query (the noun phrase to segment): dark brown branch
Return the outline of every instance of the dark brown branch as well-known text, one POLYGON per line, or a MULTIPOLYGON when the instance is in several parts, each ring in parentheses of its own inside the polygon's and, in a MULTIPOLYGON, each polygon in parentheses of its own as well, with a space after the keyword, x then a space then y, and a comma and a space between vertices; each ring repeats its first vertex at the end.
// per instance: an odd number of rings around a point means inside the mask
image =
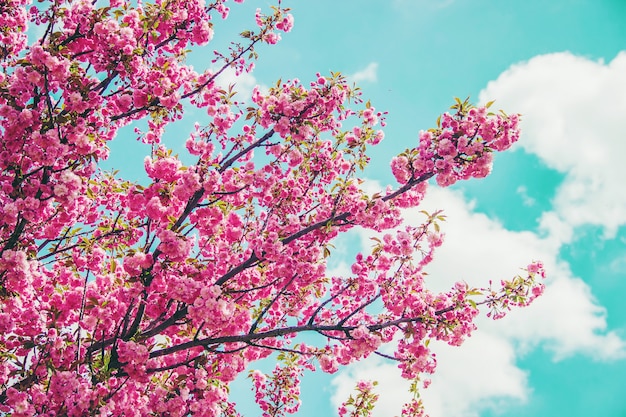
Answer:
MULTIPOLYGON (((164 356, 185 350, 200 346, 206 346, 217 345, 227 343, 235 343, 242 342, 246 343, 268 338, 272 338, 305 332, 315 332, 319 333, 337 331, 348 333, 357 328, 359 326, 325 325, 308 325, 294 326, 270 330, 263 332, 210 338, 198 339, 167 348, 151 352, 150 358, 154 358, 164 356)), ((419 318, 402 318, 382 323, 365 326, 371 331, 375 331, 400 324, 405 323, 410 323, 421 322, 423 319, 419 318)))

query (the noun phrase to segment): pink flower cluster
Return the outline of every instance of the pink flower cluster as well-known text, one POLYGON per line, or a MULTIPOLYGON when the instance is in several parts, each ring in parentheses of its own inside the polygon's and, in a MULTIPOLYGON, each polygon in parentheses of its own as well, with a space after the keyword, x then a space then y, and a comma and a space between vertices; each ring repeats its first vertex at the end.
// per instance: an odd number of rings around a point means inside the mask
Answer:
POLYGON ((377 384, 377 382, 365 381, 358 381, 356 387, 356 395, 351 395, 338 409, 338 413, 341 417, 346 416, 350 412, 349 416, 364 416, 371 417, 374 405, 378 399, 378 395, 373 392, 374 388, 377 384))
MULTIPOLYGON (((243 41, 215 54, 215 68, 199 73, 186 63, 187 56, 212 39, 216 18, 225 19, 237 9, 225 0, 113 1, 55 1, 27 9, 27 1, 6 0, 0 8, 0 229, 0 413, 16 416, 47 415, 236 415, 227 387, 245 370, 277 351, 280 363, 271 375, 252 372, 256 401, 266 415, 278 416, 298 411, 302 370, 318 367, 330 374, 395 342, 393 355, 407 379, 435 371, 435 361, 427 345, 432 338, 458 346, 473 330, 478 307, 484 304, 496 318, 513 306, 524 306, 542 293, 543 264, 531 263, 525 274, 502 283, 502 289, 473 289, 460 282, 447 292, 435 293, 425 288, 424 274, 443 238, 439 228, 441 213, 428 214, 422 224, 403 226, 402 209, 418 206, 433 175, 441 185, 489 173, 493 152, 507 149, 517 138, 517 116, 492 115, 459 100, 454 114, 444 114, 437 127, 421 134, 419 145, 393 159, 391 167, 401 186, 369 196, 361 179, 372 146, 382 142, 385 113, 377 110, 339 74, 315 74, 308 85, 296 80, 280 82, 266 92, 256 87, 246 109, 216 83, 216 77, 232 66, 238 74, 252 70, 258 44, 276 42, 293 27, 294 19, 280 4, 268 14, 255 13, 256 29, 242 32, 243 41), (129 139, 121 128, 136 121, 135 133, 146 145, 145 180, 137 184, 97 168, 109 155, 108 141, 129 139), (356 226, 378 233, 370 252, 358 254, 346 275, 329 277, 328 260, 334 252, 333 239, 356 226), (161 142, 184 115, 187 103, 202 109, 205 126, 196 125, 180 158, 161 142), (42 28, 41 37, 28 47, 25 32, 28 21, 42 28), (302 343, 305 333, 316 333, 315 344, 302 343)), ((369 413, 376 398, 372 384, 362 383, 340 413, 369 413)), ((418 403, 410 403, 405 410, 418 410, 418 403)))
POLYGON ((488 106, 476 108, 465 102, 457 101, 455 114, 444 113, 440 119, 438 128, 420 132, 419 146, 396 157, 391 162, 392 172, 399 183, 403 184, 428 175, 434 175, 439 186, 448 186, 459 180, 484 177, 491 172, 494 151, 504 151, 519 139, 518 123, 519 115, 488 114, 488 106))
MULTIPOLYGON (((26 47, 27 41, 27 15, 26 6, 31 2, 28 0, 6 0, 2 7, 2 13, 0 13, 0 44, 4 45, 0 52, 0 60, 4 61, 6 58, 17 55, 26 47)), ((4 74, 0 75, 0 82, 2 82, 4 74)))
POLYGON ((490 287, 481 290, 489 296, 481 303, 486 305, 491 309, 487 316, 497 319, 502 319, 512 307, 523 307, 528 305, 538 297, 542 295, 545 289, 545 286, 542 281, 546 276, 543 263, 539 261, 534 261, 525 268, 526 274, 519 275, 510 280, 503 280, 499 283, 502 289, 499 293, 491 288, 492 283, 490 281, 490 287))
POLYGON ((300 393, 299 382, 302 374, 302 370, 297 362, 293 364, 292 360, 288 360, 287 364, 283 366, 277 365, 269 376, 257 371, 250 371, 250 377, 253 382, 253 388, 255 392, 255 400, 263 412, 262 417, 277 417, 295 413, 299 410, 300 404, 300 393))

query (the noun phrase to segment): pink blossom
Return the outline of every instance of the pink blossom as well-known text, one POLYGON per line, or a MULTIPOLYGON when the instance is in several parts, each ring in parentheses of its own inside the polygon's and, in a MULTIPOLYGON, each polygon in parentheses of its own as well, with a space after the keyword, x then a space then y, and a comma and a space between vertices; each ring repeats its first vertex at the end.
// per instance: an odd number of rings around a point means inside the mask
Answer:
POLYGON ((177 261, 183 260, 188 254, 191 249, 192 241, 184 237, 178 235, 170 230, 166 229, 161 231, 156 235, 161 241, 159 248, 163 254, 167 256, 170 260, 177 261))
POLYGON ((392 172, 397 181, 401 184, 407 183, 411 177, 411 174, 409 170, 408 163, 408 159, 403 156, 398 156, 393 158, 392 157, 391 166, 392 172))
POLYGON ((378 122, 378 118, 374 108, 372 107, 365 109, 363 112, 363 116, 365 123, 369 124, 371 126, 375 126, 378 122))
POLYGON ((239 240, 242 236, 243 232, 242 228, 243 224, 238 214, 234 212, 230 212, 226 220, 226 228, 225 232, 226 236, 231 242, 239 240))
POLYGON ((136 276, 141 273, 142 269, 150 267, 152 263, 152 258, 151 254, 146 255, 146 254, 142 252, 138 252, 131 256, 125 258, 124 263, 124 270, 132 276, 136 276))
MULTIPOLYGON (((534 261, 522 275, 501 282, 501 288, 471 288, 461 281, 442 293, 429 290, 425 276, 443 238, 438 211, 404 225, 403 209, 420 206, 432 177, 441 186, 490 174, 494 153, 509 148, 519 137, 517 116, 494 115, 459 100, 434 128, 421 132, 414 144, 391 160, 391 171, 399 184, 370 194, 360 175, 372 156, 371 147, 382 141, 385 113, 375 110, 340 73, 313 74, 309 81, 285 80, 266 90, 254 87, 249 104, 215 79, 229 67, 237 74, 253 69, 259 42, 274 44, 293 27, 293 16, 281 6, 254 13, 257 28, 245 33, 241 45, 215 52, 212 68, 196 70, 189 65, 200 46, 213 40, 216 16, 229 17, 227 2, 175 1, 150 3, 110 0, 107 6, 81 0, 29 9, 28 0, 6 0, 0 19, 3 69, 0 74, 0 239, 3 243, 0 258, 0 384, 3 388, 0 413, 15 415, 236 415, 227 388, 237 377, 278 350, 280 362, 271 373, 252 372, 255 401, 267 416, 296 412, 300 404, 300 379, 304 369, 334 372, 389 345, 405 379, 435 371, 436 358, 427 345, 432 338, 457 346, 474 331, 478 305, 488 307, 490 317, 502 317, 511 307, 527 305, 543 292, 544 265, 534 261), (146 175, 139 181, 123 178, 123 172, 101 172, 101 162, 109 156, 110 141, 141 140, 146 175), (329 259, 335 255, 334 239, 358 226, 373 235, 372 246, 357 255, 348 274, 329 275, 329 259), (192 107, 207 120, 187 133, 175 129, 192 107), (27 46, 27 19, 39 27, 55 27, 27 46), (302 343, 306 333, 319 334, 302 343)), ((339 408, 342 414, 366 412, 376 399, 370 383, 359 383, 354 401, 339 408)), ((422 413, 419 401, 405 406, 404 412, 422 413)))
POLYGON ((373 387, 373 385, 371 381, 359 381, 357 384, 357 389, 364 391, 368 391, 372 389, 373 387))
POLYGON ((257 8, 255 14, 255 21, 258 27, 262 28, 264 25, 264 23, 260 8, 257 8))
POLYGON ((290 32, 293 27, 294 21, 293 15, 289 14, 288 13, 281 21, 276 24, 276 28, 283 31, 284 32, 290 32))
POLYGON ((263 38, 263 40, 267 43, 273 45, 277 43, 281 38, 281 36, 280 35, 273 32, 268 32, 263 38))
POLYGON ((332 356, 324 354, 325 355, 321 355, 318 359, 322 370, 323 371, 330 374, 337 372, 339 364, 337 360, 332 356))
POLYGON ((528 272, 532 274, 538 274, 543 278, 545 278, 545 272, 544 267, 542 262, 534 262, 530 264, 527 267, 528 272))

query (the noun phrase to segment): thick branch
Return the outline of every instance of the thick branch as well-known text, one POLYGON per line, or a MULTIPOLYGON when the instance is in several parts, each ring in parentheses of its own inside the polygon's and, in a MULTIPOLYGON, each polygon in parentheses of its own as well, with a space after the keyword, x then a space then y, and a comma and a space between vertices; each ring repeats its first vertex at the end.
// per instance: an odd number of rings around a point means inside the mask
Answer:
MULTIPOLYGON (((339 331, 348 333, 359 326, 345 326, 337 324, 331 325, 314 325, 306 324, 306 325, 286 327, 270 330, 263 332, 210 338, 198 339, 167 348, 151 352, 150 358, 154 358, 169 355, 181 351, 200 346, 208 346, 228 343, 249 342, 262 339, 270 338, 274 338, 290 334, 295 334, 305 332, 315 332, 320 333, 334 331, 339 331)), ((365 326, 371 331, 375 331, 400 324, 405 323, 410 323, 421 322, 422 318, 402 318, 382 323, 365 326)))

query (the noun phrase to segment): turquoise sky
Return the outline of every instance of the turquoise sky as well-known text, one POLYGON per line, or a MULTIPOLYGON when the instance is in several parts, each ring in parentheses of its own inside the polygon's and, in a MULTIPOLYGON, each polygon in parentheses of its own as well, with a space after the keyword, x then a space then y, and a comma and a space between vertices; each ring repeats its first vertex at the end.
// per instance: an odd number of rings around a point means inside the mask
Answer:
MULTIPOLYGON (((418 130, 432 127, 439 113, 446 110, 455 96, 496 101, 497 108, 524 114, 522 142, 512 151, 497 157, 492 177, 433 192, 424 206, 445 209, 449 216, 445 229, 449 237, 431 271, 435 287, 460 279, 479 284, 489 279, 508 278, 532 259, 544 259, 550 278, 544 300, 497 323, 484 323, 467 345, 453 351, 443 348, 439 357, 439 371, 424 396, 432 417, 481 416, 577 417, 581 416, 626 417, 626 302, 626 191, 624 187, 626 142, 626 51, 626 2, 622 0, 527 0, 523 1, 469 0, 321 0, 282 2, 293 9, 295 27, 277 46, 260 48, 260 58, 254 73, 239 80, 242 97, 252 84, 272 85, 277 79, 299 78, 307 83, 318 72, 340 71, 358 81, 364 95, 377 109, 389 112, 384 143, 376 149, 366 176, 374 185, 394 182, 387 164, 392 156, 416 144, 418 130)), ((380 405, 376 415, 392 416, 398 413, 404 387, 394 375, 394 364, 371 361, 335 375, 309 374, 304 378, 301 416, 333 416, 337 399, 359 377, 379 380, 380 405)), ((224 47, 234 34, 252 25, 255 7, 268 8, 271 2, 250 0, 243 5, 231 4, 231 19, 217 26, 215 42, 190 60, 200 69, 212 56, 212 50, 224 47)), ((232 386, 246 416, 261 415, 249 402, 251 396, 245 380, 232 386)), ((130 167, 128 144, 114 146, 111 166, 130 167)), ((356 232, 340 241, 341 245, 357 250, 365 239, 356 232)), ((334 267, 340 271, 349 261, 350 248, 345 250, 346 260, 336 258, 334 267)))

